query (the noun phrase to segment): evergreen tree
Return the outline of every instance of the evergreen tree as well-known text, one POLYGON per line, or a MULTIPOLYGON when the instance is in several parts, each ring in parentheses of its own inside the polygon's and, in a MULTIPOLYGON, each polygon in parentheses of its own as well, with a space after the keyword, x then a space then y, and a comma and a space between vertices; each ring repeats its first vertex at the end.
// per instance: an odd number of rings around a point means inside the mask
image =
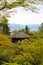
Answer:
POLYGON ((25 28, 25 33, 29 34, 27 33, 29 33, 29 29, 27 24, 25 28))
POLYGON ((2 17, 0 20, 0 32, 4 34, 9 35, 10 34, 9 30, 8 21, 5 17, 2 17))
POLYGON ((43 32, 43 22, 39 28, 39 31, 42 32, 43 32))

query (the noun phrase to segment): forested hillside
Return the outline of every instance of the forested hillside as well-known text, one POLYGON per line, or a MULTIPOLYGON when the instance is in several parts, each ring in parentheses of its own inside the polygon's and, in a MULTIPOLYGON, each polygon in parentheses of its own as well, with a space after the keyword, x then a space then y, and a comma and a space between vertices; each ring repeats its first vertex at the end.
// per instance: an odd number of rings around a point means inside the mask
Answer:
POLYGON ((43 38, 42 37, 38 37, 38 36, 35 38, 31 38, 27 40, 23 40, 20 42, 12 43, 10 39, 9 40, 8 36, 1 34, 0 35, 0 65, 43 65, 43 38))

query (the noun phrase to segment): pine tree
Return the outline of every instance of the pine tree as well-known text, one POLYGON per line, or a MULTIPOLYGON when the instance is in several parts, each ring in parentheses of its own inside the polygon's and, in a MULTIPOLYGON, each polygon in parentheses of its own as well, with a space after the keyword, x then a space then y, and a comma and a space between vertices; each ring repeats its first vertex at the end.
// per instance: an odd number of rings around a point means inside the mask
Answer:
POLYGON ((27 24, 25 28, 25 33, 29 34, 27 33, 29 33, 29 29, 27 24))

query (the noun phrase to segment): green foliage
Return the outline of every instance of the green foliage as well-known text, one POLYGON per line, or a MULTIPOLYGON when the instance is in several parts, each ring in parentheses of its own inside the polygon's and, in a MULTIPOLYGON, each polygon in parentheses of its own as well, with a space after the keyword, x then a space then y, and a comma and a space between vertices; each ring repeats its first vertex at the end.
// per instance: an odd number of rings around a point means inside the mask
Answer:
POLYGON ((31 9, 29 10, 36 11, 34 10, 38 9, 31 4, 39 4, 43 2, 42 0, 37 0, 39 1, 35 0, 16 0, 15 2, 13 1, 8 3, 7 1, 6 5, 8 9, 9 7, 10 9, 18 6, 21 6, 25 8, 25 7, 31 9), (30 6, 31 5, 33 6, 30 6))
POLYGON ((43 39, 41 40, 42 39, 37 39, 39 40, 33 42, 29 42, 29 43, 25 41, 22 41, 19 47, 20 50, 18 51, 20 52, 19 55, 18 54, 15 58, 15 62, 16 61, 20 63, 24 63, 25 62, 29 63, 33 65, 39 65, 40 64, 42 60, 41 59, 43 58, 43 39), (38 41, 40 40, 40 42, 38 41), (42 41, 42 42, 41 43, 41 41, 42 41))
POLYGON ((6 1, 8 0, 0 0, 0 9, 4 9, 2 8, 5 7, 6 1))
POLYGON ((15 30, 11 33, 16 34, 18 31, 19 33, 19 30, 15 30))
POLYGON ((8 38, 6 35, 4 35, 0 34, 0 64, 3 65, 43 65, 43 38, 37 37, 39 38, 31 38, 27 40, 22 40, 19 44, 19 42, 13 44, 8 38))
POLYGON ((11 52, 9 51, 13 50, 9 48, 12 46, 12 42, 10 41, 6 35, 4 35, 0 34, 0 63, 1 65, 4 61, 8 62, 9 60, 9 54, 11 54, 11 52))
POLYGON ((4 35, 0 34, 0 45, 9 45, 7 46, 12 45, 12 43, 9 39, 7 35, 4 35))
MULTIPOLYGON (((2 11, 2 13, 0 13, 0 16, 4 16, 8 14, 9 15, 9 13, 8 12, 6 14, 2 15, 1 14, 4 13, 4 11, 6 12, 6 7, 7 9, 11 9, 19 6, 24 7, 26 11, 28 9, 32 10, 33 12, 37 12, 36 10, 38 9, 34 6, 32 4, 40 4, 40 3, 43 3, 43 0, 38 0, 38 1, 37 0, 16 0, 16 1, 12 0, 12 2, 8 2, 7 0, 0 0, 0 9, 2 11), (3 11, 3 10, 5 10, 3 11)), ((8 17, 8 16, 7 17, 8 17)))
POLYGON ((35 36, 38 38, 43 38, 43 23, 41 23, 41 24, 38 31, 35 33, 35 36))
POLYGON ((27 34, 29 34, 29 30, 30 30, 28 26, 26 25, 24 29, 14 30, 12 33, 16 34, 18 32, 23 32, 27 34))
POLYGON ((0 32, 4 34, 9 35, 10 34, 9 30, 10 32, 8 25, 8 20, 3 16, 4 17, 0 18, 0 28, 1 26, 0 30, 1 28, 0 32))
POLYGON ((25 33, 29 34, 27 33, 29 33, 29 29, 27 24, 25 28, 25 33))
POLYGON ((43 34, 43 22, 39 28, 39 32, 42 32, 43 34))
POLYGON ((19 65, 16 63, 4 63, 1 65, 19 65))
POLYGON ((21 6, 25 7, 28 6, 28 2, 30 4, 37 4, 43 2, 43 0, 37 0, 39 1, 35 0, 37 1, 33 0, 16 0, 15 2, 13 1, 8 3, 8 1, 7 0, 4 0, 0 1, 1 2, 0 7, 1 10, 4 6, 4 8, 8 6, 8 9, 10 5, 11 7, 9 8, 13 8, 17 6, 21 6))

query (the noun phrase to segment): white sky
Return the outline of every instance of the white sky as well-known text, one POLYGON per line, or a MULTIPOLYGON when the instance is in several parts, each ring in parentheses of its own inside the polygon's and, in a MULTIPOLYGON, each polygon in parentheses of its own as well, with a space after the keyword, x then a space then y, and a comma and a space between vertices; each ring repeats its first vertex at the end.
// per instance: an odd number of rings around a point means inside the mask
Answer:
POLYGON ((41 24, 43 21, 43 6, 39 5, 36 7, 40 8, 39 13, 35 13, 29 10, 27 11, 23 9, 25 8, 19 7, 13 9, 18 11, 16 12, 18 13, 13 13, 15 14, 10 16, 12 17, 9 19, 9 23, 11 24, 15 23, 13 24, 41 24))

